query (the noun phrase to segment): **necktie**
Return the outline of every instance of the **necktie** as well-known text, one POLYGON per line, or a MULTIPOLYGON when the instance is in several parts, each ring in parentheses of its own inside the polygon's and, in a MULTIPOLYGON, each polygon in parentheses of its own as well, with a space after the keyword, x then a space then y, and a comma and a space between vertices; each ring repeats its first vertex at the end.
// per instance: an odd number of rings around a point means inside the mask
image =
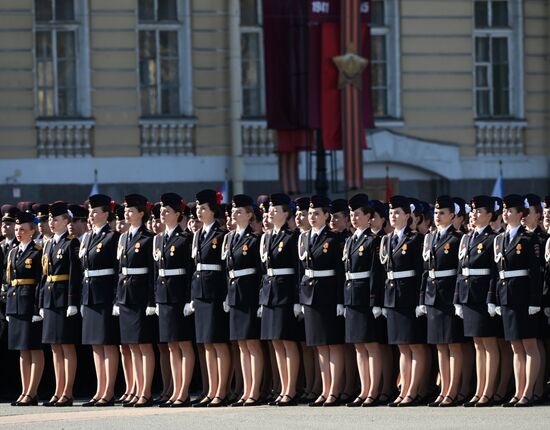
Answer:
POLYGON ((313 247, 316 243, 318 236, 318 234, 314 233, 313 233, 311 237, 311 244, 313 247))
POLYGON ((16 254, 16 260, 18 260, 22 254, 23 253, 23 249, 20 247, 19 246, 16 254))
POLYGON ((507 231, 505 234, 504 241, 504 248, 506 249, 508 246, 510 242, 510 235, 507 231))
POLYGON ((475 240, 479 235, 478 231, 476 230, 473 235, 473 240, 475 240))
POLYGON ((394 234, 392 237, 391 242, 391 246, 392 250, 396 248, 398 243, 399 238, 397 234, 394 234))

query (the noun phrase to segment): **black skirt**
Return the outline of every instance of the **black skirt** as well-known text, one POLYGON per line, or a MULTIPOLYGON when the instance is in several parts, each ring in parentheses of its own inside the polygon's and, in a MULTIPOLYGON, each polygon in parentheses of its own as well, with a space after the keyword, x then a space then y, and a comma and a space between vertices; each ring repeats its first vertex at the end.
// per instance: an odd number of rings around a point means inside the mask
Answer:
POLYGON ((417 319, 415 313, 415 308, 387 308, 387 322, 388 344, 398 345, 401 344, 405 345, 410 344, 426 344, 427 318, 423 316, 417 319))
POLYGON ((63 307, 64 308, 50 309, 44 309, 44 317, 42 335, 42 343, 47 344, 79 344, 81 335, 82 319, 80 312, 70 317, 66 317, 67 308, 63 307))
POLYGON ((145 312, 145 306, 139 305, 127 305, 119 304, 120 314, 119 318, 120 330, 120 344, 147 344, 155 342, 154 329, 154 325, 155 321, 153 316, 147 316, 145 312))
POLYGON ((258 305, 252 306, 231 306, 229 314, 230 332, 230 341, 243 340, 260 339, 261 325, 261 321, 257 316, 258 305))
POLYGON ((112 309, 114 305, 107 303, 92 305, 83 305, 82 310, 82 344, 91 345, 116 345, 120 344, 119 325, 118 318, 112 316, 112 309))
POLYGON ((464 336, 469 337, 497 337, 498 333, 498 326, 501 322, 500 318, 490 316, 487 309, 487 304, 483 303, 479 304, 475 303, 476 304, 463 304, 463 310, 464 318, 463 322, 464 326, 464 336))
POLYGON ((294 315, 293 308, 293 304, 285 304, 287 305, 275 306, 272 307, 264 305, 261 320, 261 340, 278 340, 299 341, 300 339, 297 327, 298 327, 297 320, 294 315))
POLYGON ((195 337, 194 315, 186 317, 183 314, 184 304, 178 303, 180 304, 159 304, 159 341, 162 343, 174 342, 193 341, 195 337))
POLYGON ((455 315, 455 309, 453 305, 448 306, 427 306, 427 344, 444 344, 461 343, 465 341, 463 323, 461 318, 455 315))
POLYGON ((504 337, 506 341, 536 338, 539 336, 540 322, 538 313, 534 315, 528 315, 528 305, 516 305, 514 306, 501 306, 501 312, 504 331, 504 337))
POLYGON ((194 299, 193 303, 195 310, 195 331, 197 343, 223 343, 229 341, 229 319, 228 314, 223 309, 223 300, 194 299))
POLYGON ((345 331, 345 339, 346 343, 369 343, 374 342, 383 343, 387 343, 387 334, 386 319, 382 316, 375 319, 370 306, 346 306, 345 331))
POLYGON ((8 332, 8 349, 13 350, 25 351, 26 350, 41 350, 43 345, 41 343, 43 322, 32 322, 32 316, 27 316, 9 315, 8 332))
POLYGON ((304 314, 306 341, 307 346, 318 346, 344 344, 345 339, 345 325, 344 318, 336 316, 336 305, 318 305, 314 306, 304 305, 305 310, 304 314))

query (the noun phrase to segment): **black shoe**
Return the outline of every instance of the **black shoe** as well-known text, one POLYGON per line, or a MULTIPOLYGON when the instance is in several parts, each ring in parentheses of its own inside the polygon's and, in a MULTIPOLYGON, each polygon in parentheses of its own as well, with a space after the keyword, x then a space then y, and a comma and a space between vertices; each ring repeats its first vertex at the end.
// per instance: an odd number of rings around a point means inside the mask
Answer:
POLYGON ((141 403, 137 402, 134 405, 135 409, 136 408, 150 407, 154 405, 152 397, 146 398, 148 397, 142 396, 140 400, 143 399, 147 400, 146 401, 141 403))
POLYGON ((228 402, 228 398, 227 397, 223 398, 223 399, 217 396, 208 404, 208 407, 223 407, 227 406, 228 402), (215 398, 216 399, 219 399, 219 402, 214 403, 215 398))
POLYGON ((55 403, 55 407, 72 407, 73 405, 73 399, 66 396, 62 396, 60 400, 56 402, 55 403))
POLYGON ((115 400, 114 395, 110 400, 103 398, 99 399, 95 404, 94 406, 97 407, 105 407, 114 406, 115 404, 115 400))
POLYGON ((242 407, 244 405, 245 401, 246 400, 242 398, 237 401, 229 405, 232 407, 242 407))
MULTIPOLYGON (((256 406, 262 405, 262 400, 260 399, 257 400, 251 397, 252 398, 250 398, 246 401, 245 401, 243 406, 247 407, 256 406), (247 401, 250 400, 252 400, 252 402, 247 401)), ((292 405, 285 404, 281 405, 281 402, 279 402, 278 406, 290 406, 292 405)), ((298 404, 297 401, 296 404, 298 404)))
POLYGON ((534 401, 533 397, 529 398, 528 398, 525 396, 524 396, 517 402, 516 402, 514 406, 517 407, 530 407, 534 405, 534 401), (524 402, 520 402, 525 399, 526 401, 524 402))
POLYGON ((449 407, 453 407, 458 406, 458 402, 457 399, 453 398, 450 396, 445 396, 444 400, 446 399, 450 399, 451 401, 452 402, 445 403, 441 402, 439 405, 439 407, 443 407, 444 408, 449 407))
POLYGON ((514 407, 519 400, 519 399, 515 396, 511 398, 509 402, 502 404, 502 407, 514 407))
POLYGON ((363 398, 358 396, 353 402, 350 402, 345 405, 348 407, 361 407, 365 401, 366 399, 363 398))
POLYGON ((26 395, 22 398, 25 399, 27 398, 31 400, 27 402, 20 401, 16 402, 16 405, 14 406, 37 406, 38 404, 38 396, 32 397, 28 395, 26 395))
POLYGON ((309 407, 319 407, 323 406, 327 399, 323 396, 321 395, 319 398, 323 399, 321 400, 317 400, 308 404, 309 407))
POLYGON ((475 407, 481 398, 480 397, 476 395, 469 401, 464 403, 463 406, 464 407, 468 408, 473 407, 475 407))
POLYGON ((172 403, 170 407, 173 408, 178 408, 191 407, 192 405, 191 401, 190 400, 190 396, 188 396, 186 400, 178 399, 174 402, 172 403))
MULTIPOLYGON (((56 400, 54 400, 46 401, 42 403, 42 406, 48 407, 52 407, 55 406, 56 402, 59 401, 59 397, 54 395, 54 396, 51 398, 56 400)), ((12 405, 13 407, 13 402, 12 405)))
MULTIPOLYGON (((283 407, 292 406, 296 406, 299 404, 298 403, 295 398, 296 397, 291 397, 287 395, 286 395, 278 402, 278 406, 283 407)), ((250 404, 248 405, 252 406, 255 404, 250 404)), ((245 405, 246 406, 247 406, 246 402, 245 405)))
POLYGON ((168 400, 163 403, 158 404, 158 407, 160 408, 164 408, 173 407, 171 406, 175 403, 171 400, 168 400))
POLYGON ((159 396, 154 399, 153 400, 153 405, 159 405, 164 403, 169 400, 169 398, 161 396, 159 396))
POLYGON ((123 404, 131 395, 133 398, 133 395, 127 394, 125 393, 119 398, 115 400, 115 404, 123 404))
POLYGON ((87 402, 84 403, 80 406, 85 407, 90 407, 95 406, 95 404, 100 400, 98 399, 93 398, 87 402))
POLYGON ((431 402, 426 405, 429 407, 438 407, 443 400, 444 400, 444 396, 440 395, 439 394, 435 401, 431 402))
POLYGON ((213 399, 209 398, 211 397, 206 396, 198 402, 193 404, 192 406, 196 408, 201 408, 206 407, 210 404, 213 399))
POLYGON ((365 400, 365 402, 360 406, 365 407, 375 407, 381 405, 381 400, 380 402, 379 397, 375 398, 368 396, 365 400), (370 402, 366 401, 368 400, 372 400, 370 402))
POLYGON ((279 402, 283 397, 284 396, 278 395, 275 399, 268 402, 267 404, 270 406, 277 406, 279 402))
POLYGON ((420 402, 421 398, 421 397, 417 395, 414 399, 410 396, 406 396, 403 400, 408 399, 412 399, 410 400, 412 401, 403 403, 403 401, 397 404, 397 407, 411 407, 418 406, 420 402))
POLYGON ((484 395, 484 396, 481 397, 480 400, 484 398, 488 400, 486 402, 482 402, 478 401, 475 405, 475 407, 490 407, 495 406, 495 402, 494 402, 493 398, 489 398, 489 397, 484 395))
POLYGON ((345 393, 341 393, 339 397, 339 401, 340 405, 345 405, 351 401, 352 397, 352 396, 347 393, 343 392, 345 393))
POLYGON ((327 401, 324 402, 323 407, 331 407, 340 406, 340 404, 341 404, 338 396, 331 394, 327 399, 327 401), (328 402, 328 399, 329 399, 332 398, 337 399, 333 402, 328 402))
POLYGON ((387 404, 387 406, 392 407, 397 407, 401 402, 404 398, 402 396, 398 396, 394 401, 387 404))

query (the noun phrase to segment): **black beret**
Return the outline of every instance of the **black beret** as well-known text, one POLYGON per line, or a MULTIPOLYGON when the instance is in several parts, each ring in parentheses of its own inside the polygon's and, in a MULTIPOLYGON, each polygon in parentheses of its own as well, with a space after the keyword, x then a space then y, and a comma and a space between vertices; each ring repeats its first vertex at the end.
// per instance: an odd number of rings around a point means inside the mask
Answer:
POLYGON ((544 199, 544 207, 546 208, 550 208, 550 196, 545 196, 544 199))
POLYGON ((160 219, 160 215, 161 207, 162 206, 160 202, 157 202, 152 206, 151 211, 153 218, 158 219, 160 219))
POLYGON ((309 209, 310 199, 309 197, 300 197, 295 200, 296 210, 301 211, 307 210, 309 209))
POLYGON ((105 207, 110 207, 112 211, 113 209, 111 203, 111 199, 109 196, 102 194, 95 194, 97 195, 90 196, 88 200, 90 208, 105 207))
POLYGON ((214 205, 219 205, 223 198, 222 194, 210 189, 205 189, 196 194, 196 201, 198 205, 201 205, 207 203, 214 205))
POLYGON ((237 208, 248 207, 252 207, 254 203, 253 199, 249 196, 244 194, 239 194, 232 197, 232 207, 237 208))
POLYGON ((350 198, 348 205, 350 210, 354 211, 360 208, 370 206, 368 195, 363 193, 359 193, 361 194, 357 194, 350 198))
POLYGON ((17 214, 18 214, 19 210, 16 206, 7 204, 1 207, 2 221, 5 222, 15 222, 17 214))
POLYGON ((89 211, 84 207, 80 205, 74 204, 70 204, 68 207, 68 211, 70 211, 70 214, 73 220, 82 220, 86 221, 87 220, 89 215, 89 211))
POLYGON ((373 208, 374 212, 378 213, 381 217, 386 218, 388 218, 388 205, 378 200, 370 200, 369 202, 369 206, 373 208))
POLYGON ((35 214, 35 212, 33 208, 35 204, 34 202, 18 202, 17 205, 18 209, 22 212, 27 212, 35 214))
POLYGON ((419 200, 415 198, 409 198, 410 204, 411 204, 415 207, 410 209, 417 215, 420 215, 422 212, 421 204, 420 200, 419 200))
POLYGON ((68 205, 66 202, 60 201, 56 201, 49 206, 49 214, 53 217, 60 216, 58 215, 68 214, 68 205))
POLYGON ((540 197, 540 196, 533 194, 526 194, 524 197, 527 201, 529 205, 530 206, 534 206, 541 205, 542 201, 540 197))
POLYGON ((268 195, 259 195, 256 201, 259 208, 264 212, 268 210, 270 199, 268 195))
POLYGON ((317 195, 311 196, 309 208, 331 208, 331 201, 328 197, 317 195))
POLYGON ((503 201, 500 197, 494 196, 492 198, 494 203, 495 213, 498 214, 502 214, 503 208, 503 201))
POLYGON ((175 212, 179 212, 184 215, 187 204, 186 206, 185 200, 178 194, 176 193, 163 193, 160 198, 162 206, 168 206, 172 208, 175 212))
POLYGON ((16 224, 33 223, 35 223, 35 216, 33 213, 29 212, 21 212, 21 211, 17 214, 16 219, 16 224))
POLYGON ((189 211, 189 217, 195 219, 197 218, 196 207, 196 203, 194 202, 189 202, 187 205, 187 207, 189 211))
POLYGON ((271 194, 269 198, 270 204, 271 205, 273 206, 286 205, 290 206, 291 201, 290 197, 286 194, 282 193, 274 193, 276 194, 271 194))
POLYGON ((336 213, 340 212, 349 213, 349 209, 348 202, 346 199, 336 199, 332 201, 331 206, 331 213, 335 214, 336 213))
POLYGON ((142 195, 138 194, 129 194, 124 197, 124 206, 127 207, 134 207, 147 206, 148 199, 142 195))
POLYGON ((516 194, 512 194, 505 197, 504 196, 503 203, 503 207, 506 208, 524 208, 528 207, 528 203, 524 197, 520 195, 516 194))
POLYGON ((116 204, 114 209, 114 213, 117 220, 121 221, 125 221, 124 212, 124 206, 120 205, 121 204, 116 204))
POLYGON ((471 201, 471 205, 472 209, 478 209, 483 208, 487 210, 489 212, 494 213, 495 211, 495 203, 494 199, 489 196, 485 195, 479 195, 474 197, 473 197, 471 201))
POLYGON ((453 201, 458 205, 459 209, 459 210, 457 213, 455 210, 455 213, 459 216, 465 216, 469 211, 467 213, 466 208, 466 201, 463 199, 459 197, 453 197, 453 201))
POLYGON ((410 208, 411 203, 409 199, 408 198, 404 196, 396 195, 397 196, 392 196, 389 201, 389 209, 394 209, 401 208, 406 213, 410 213, 411 211, 411 206, 410 208))
POLYGON ((49 213, 49 209, 50 205, 48 204, 41 203, 37 204, 33 204, 33 210, 37 217, 39 221, 44 221, 48 219, 49 213))
POLYGON ((439 196, 436 198, 435 205, 435 209, 443 209, 447 208, 448 209, 453 213, 455 212, 455 203, 453 199, 449 196, 447 195, 443 195, 445 196, 439 196))
POLYGON ((260 209, 258 205, 254 204, 253 206, 254 214, 257 222, 262 220, 263 213, 261 209, 260 209))

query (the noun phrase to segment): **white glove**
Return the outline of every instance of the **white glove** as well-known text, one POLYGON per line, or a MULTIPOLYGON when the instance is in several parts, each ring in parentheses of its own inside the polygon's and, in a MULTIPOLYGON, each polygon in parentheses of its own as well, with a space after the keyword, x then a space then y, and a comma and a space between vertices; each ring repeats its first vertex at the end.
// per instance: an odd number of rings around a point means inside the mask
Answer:
POLYGON ((44 319, 41 316, 37 315, 36 315, 32 317, 32 321, 33 323, 42 321, 44 319))
POLYGON ((550 318, 550 308, 544 308, 544 313, 546 317, 550 318))
POLYGON ((415 312, 417 318, 427 314, 427 310, 425 305, 420 305, 416 307, 415 312))
POLYGON ((373 314, 375 319, 379 318, 382 314, 383 312, 382 308, 376 306, 372 308, 372 312, 373 314))
POLYGON ((75 306, 68 306, 66 314, 67 317, 70 317, 76 315, 78 312, 78 308, 75 306))
POLYGON ((263 313, 263 307, 261 304, 258 309, 256 314, 257 318, 261 318, 263 313))
POLYGON ((223 308, 224 312, 228 313, 230 311, 230 307, 226 301, 224 301, 223 304, 223 308))
POLYGON ((501 316, 501 308, 500 306, 496 306, 495 309, 496 314, 500 316, 501 316))
POLYGON ((41 308, 39 310, 39 315, 43 320, 44 316, 44 310, 45 309, 41 308))
POLYGON ((295 318, 300 318, 298 317, 303 316, 302 310, 302 306, 299 304, 294 304, 293 307, 293 311, 295 318))
POLYGON ((191 301, 191 303, 186 303, 184 306, 183 313, 185 317, 187 317, 193 314, 194 310, 194 308, 191 301))
POLYGON ((463 306, 459 304, 456 304, 454 305, 455 309, 455 315, 461 318, 462 319, 464 318, 463 311, 463 306))
POLYGON ((305 307, 303 306, 301 306, 301 313, 305 315, 305 307))
POLYGON ((148 306, 147 305, 145 312, 146 316, 154 316, 156 313, 156 307, 148 306))
POLYGON ((530 315, 534 315, 538 313, 542 309, 539 307, 533 306, 529 306, 528 309, 528 314, 530 315))
POLYGON ((344 315, 344 311, 345 309, 343 304, 337 304, 336 311, 336 315, 338 316, 342 316, 344 315))
POLYGON ((382 316, 385 318, 387 318, 388 313, 386 308, 382 308, 382 316))
POLYGON ((83 315, 84 305, 80 305, 80 311, 81 315, 83 315))
POLYGON ((491 317, 494 317, 496 314, 496 305, 491 303, 488 303, 487 308, 488 306, 488 312, 491 317))
POLYGON ((5 318, 8 323, 9 323, 10 318, 11 317, 7 316, 5 318))
POLYGON ((160 313, 160 308, 159 304, 156 304, 155 309, 155 313, 158 317, 160 313))
POLYGON ((112 315, 117 317, 120 316, 120 311, 119 306, 115 305, 114 305, 112 309, 112 315))

